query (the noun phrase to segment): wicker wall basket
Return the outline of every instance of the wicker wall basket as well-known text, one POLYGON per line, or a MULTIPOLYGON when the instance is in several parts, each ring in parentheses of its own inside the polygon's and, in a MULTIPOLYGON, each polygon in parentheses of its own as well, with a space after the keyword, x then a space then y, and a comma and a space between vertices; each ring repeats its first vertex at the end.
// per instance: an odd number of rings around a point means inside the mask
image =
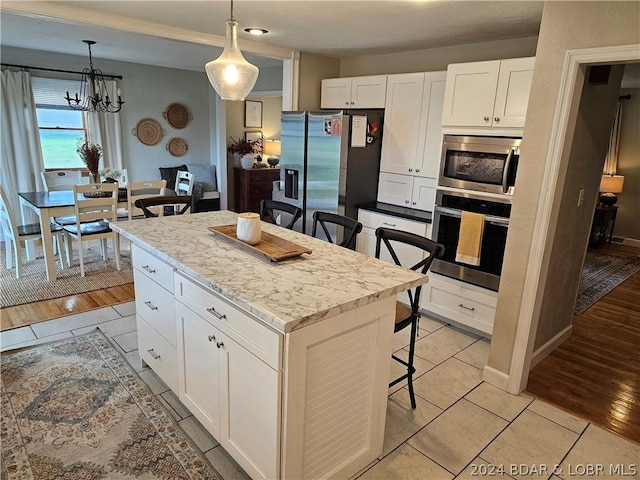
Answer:
POLYGON ((140 120, 132 131, 132 134, 137 137, 140 142, 149 146, 156 145, 165 134, 165 133, 158 121, 148 118, 140 120))
POLYGON ((171 103, 163 113, 163 117, 166 119, 170 126, 177 129, 181 129, 186 127, 190 123, 192 116, 188 109, 183 105, 179 103, 171 103))
POLYGON ((170 139, 166 145, 166 148, 172 156, 178 157, 182 156, 188 151, 188 146, 185 140, 176 136, 175 138, 170 139))

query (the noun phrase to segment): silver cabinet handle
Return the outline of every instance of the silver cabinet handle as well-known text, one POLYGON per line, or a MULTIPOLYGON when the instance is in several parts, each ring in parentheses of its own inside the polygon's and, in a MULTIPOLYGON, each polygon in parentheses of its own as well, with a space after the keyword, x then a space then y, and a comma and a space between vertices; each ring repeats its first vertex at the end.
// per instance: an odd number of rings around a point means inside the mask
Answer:
POLYGON ((490 117, 488 116, 484 116, 483 118, 485 122, 488 122, 490 119, 490 117))
POLYGON ((355 105, 353 104, 356 102, 352 101, 350 103, 351 105, 355 105))
POLYGON ((411 168, 409 168, 408 171, 411 172, 414 170, 411 168))
POLYGON ((208 335, 208 341, 211 342, 216 340, 215 336, 213 335, 208 335))
POLYGON ((494 120, 495 122, 499 122, 500 120, 500 118, 499 117, 495 117, 494 120))
POLYGON ((416 169, 416 171, 415 169, 416 173, 420 172, 420 169, 416 169))
POLYGON ((471 307, 468 307, 461 303, 461 304, 457 305, 460 307, 470 311, 475 311, 475 308, 471 307))
POLYGON ((152 310, 158 310, 158 307, 154 305, 153 305, 151 301, 147 301, 143 303, 152 310))
POLYGON ((155 273, 156 271, 156 270, 152 268, 148 265, 144 265, 141 267, 149 273, 155 273))
POLYGON ((212 308, 207 308, 206 311, 210 313, 219 319, 225 319, 226 317, 226 315, 225 314, 221 314, 215 310, 215 307, 210 307, 212 308))
POLYGON ((149 354, 153 357, 153 359, 157 360, 161 358, 161 355, 160 355, 156 353, 155 352, 153 348, 147 350, 149 354))
POLYGON ((385 222, 383 222, 383 225, 394 227, 396 227, 396 224, 392 224, 385 222))
POLYGON ((217 342, 216 344, 217 348, 220 348, 224 346, 224 343, 222 342, 217 342))
POLYGON ((412 202, 413 205, 416 205, 418 203, 416 202, 412 202))
POLYGON ((345 101, 345 105, 349 105, 349 102, 347 101, 345 101))
POLYGON ((410 200, 405 200, 405 203, 408 204, 410 203, 410 200))

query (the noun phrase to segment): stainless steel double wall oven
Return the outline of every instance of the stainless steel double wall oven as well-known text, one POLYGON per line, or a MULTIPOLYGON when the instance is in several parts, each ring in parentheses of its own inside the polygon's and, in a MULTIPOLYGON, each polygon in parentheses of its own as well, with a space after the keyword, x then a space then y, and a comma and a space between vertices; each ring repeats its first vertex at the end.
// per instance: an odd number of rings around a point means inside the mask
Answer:
POLYGON ((445 246, 445 255, 433 263, 431 271, 495 291, 498 291, 511 209, 511 200, 519 156, 521 138, 461 136, 445 135, 444 140, 440 174, 433 218, 433 238, 445 246), (485 214, 485 223, 481 246, 480 265, 474 266, 455 261, 463 211, 485 214))

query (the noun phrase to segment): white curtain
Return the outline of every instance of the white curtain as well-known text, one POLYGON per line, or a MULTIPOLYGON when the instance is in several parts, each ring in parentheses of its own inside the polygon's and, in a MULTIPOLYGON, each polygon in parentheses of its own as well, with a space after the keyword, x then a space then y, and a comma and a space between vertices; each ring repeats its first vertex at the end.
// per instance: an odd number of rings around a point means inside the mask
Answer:
MULTIPOLYGON (((109 167, 114 169, 123 170, 122 147, 122 142, 119 113, 105 113, 89 112, 87 115, 88 134, 90 142, 101 145, 103 149, 103 156, 101 168, 109 167)), ((115 81, 105 81, 109 94, 109 98, 113 101, 117 99, 117 86, 115 81)))
POLYGON ((622 116, 622 100, 618 100, 611 131, 608 149, 603 170, 603 174, 608 175, 616 175, 618 159, 622 116))
MULTIPOLYGON (((44 170, 35 105, 31 85, 31 77, 29 73, 24 71, 16 72, 4 70, 2 74, 0 110, 1 108, 1 144, 0 183, 6 194, 15 216, 20 219, 20 213, 18 192, 34 191, 43 189, 40 172, 44 170)), ((35 216, 27 220, 34 221, 35 216)))

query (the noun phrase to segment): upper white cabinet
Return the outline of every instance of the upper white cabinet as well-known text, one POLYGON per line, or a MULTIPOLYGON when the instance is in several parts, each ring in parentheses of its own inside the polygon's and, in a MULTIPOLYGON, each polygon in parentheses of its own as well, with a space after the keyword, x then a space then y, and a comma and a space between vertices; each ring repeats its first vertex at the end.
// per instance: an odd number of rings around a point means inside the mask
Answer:
POLYGON ((392 75, 388 75, 380 172, 384 172, 433 178, 437 177, 442 141, 442 130, 441 123, 446 77, 446 72, 430 72, 392 75))
POLYGON ((428 211, 433 211, 435 199, 436 187, 436 178, 415 177, 410 175, 402 175, 384 172, 380 172, 379 179, 377 200, 381 202, 396 205, 428 211))
POLYGON ((330 108, 342 109, 353 108, 384 108, 387 82, 387 75, 378 75, 376 76, 368 76, 328 79, 322 80, 321 103, 321 108, 325 109, 330 108))
POLYGON ((522 58, 448 65, 442 122, 444 126, 492 127, 522 128, 524 124, 535 61, 535 57, 522 58))

